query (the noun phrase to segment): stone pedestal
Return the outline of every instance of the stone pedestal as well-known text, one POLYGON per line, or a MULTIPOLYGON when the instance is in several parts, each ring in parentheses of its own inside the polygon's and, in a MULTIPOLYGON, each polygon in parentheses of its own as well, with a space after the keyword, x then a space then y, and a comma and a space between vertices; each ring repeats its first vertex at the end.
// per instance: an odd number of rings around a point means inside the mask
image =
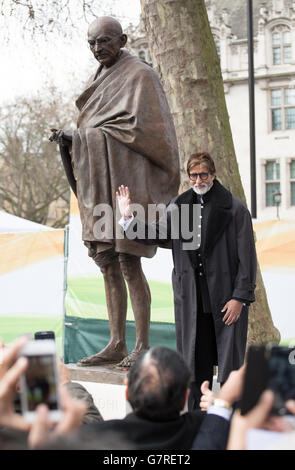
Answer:
POLYGON ((125 391, 124 380, 127 374, 127 372, 117 369, 115 364, 102 366, 80 367, 75 364, 67 364, 70 374, 71 380, 82 384, 92 396, 97 407, 105 420, 112 419, 122 419, 132 410, 125 398, 125 391))
POLYGON ((128 373, 124 371, 117 368, 115 364, 106 365, 102 366, 95 366, 81 367, 74 364, 67 364, 70 374, 71 380, 75 381, 84 382, 92 382, 109 384, 120 385, 124 385, 124 380, 128 373))

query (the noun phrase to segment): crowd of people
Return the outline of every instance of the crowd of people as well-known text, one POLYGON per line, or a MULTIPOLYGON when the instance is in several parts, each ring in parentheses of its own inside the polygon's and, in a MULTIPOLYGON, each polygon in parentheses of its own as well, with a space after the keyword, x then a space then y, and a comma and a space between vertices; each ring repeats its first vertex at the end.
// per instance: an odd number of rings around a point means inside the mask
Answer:
MULTIPOLYGON (((270 412, 274 399, 274 393, 269 390, 264 391, 255 407, 245 415, 240 415, 239 402, 242 392, 246 365, 232 372, 216 395, 209 387, 209 382, 204 382, 201 387, 202 393, 199 410, 185 411, 189 392, 190 374, 188 367, 182 358, 176 351, 160 346, 142 352, 128 373, 126 381, 126 398, 133 409, 125 418, 104 421, 91 396, 80 383, 71 382, 67 366, 59 360, 60 399, 63 413, 59 422, 52 424, 49 419, 49 410, 43 403, 37 407, 34 422, 28 423, 14 405, 20 378, 28 366, 26 357, 19 357, 19 353, 28 339, 21 337, 8 346, 1 345, 0 384, 0 449, 48 449, 137 450, 247 450, 247 434, 250 429, 261 429, 283 433, 284 439, 277 440, 278 448, 295 449, 295 433, 291 420, 284 417, 271 416, 270 412)), ((295 400, 290 400, 285 404, 291 415, 295 415, 295 400)))

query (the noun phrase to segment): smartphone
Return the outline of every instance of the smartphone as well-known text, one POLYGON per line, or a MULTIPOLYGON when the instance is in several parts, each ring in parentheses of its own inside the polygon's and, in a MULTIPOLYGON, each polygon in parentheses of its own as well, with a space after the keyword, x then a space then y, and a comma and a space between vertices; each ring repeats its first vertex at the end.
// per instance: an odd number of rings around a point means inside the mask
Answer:
POLYGON ((271 389, 274 393, 274 403, 270 414, 281 416, 289 415, 291 413, 286 409, 285 404, 288 399, 295 399, 295 362, 290 360, 290 354, 293 350, 292 348, 270 345, 266 346, 250 346, 247 357, 247 364, 242 395, 240 403, 241 414, 244 415, 250 411, 257 403, 262 393, 266 389, 271 389))
POLYGON ((247 414, 257 403, 262 392, 266 389, 268 377, 267 370, 267 360, 265 346, 250 346, 248 350, 246 363, 247 363, 242 394, 239 406, 240 404, 241 415, 247 414))
POLYGON ((290 413, 285 406, 286 401, 290 399, 295 399, 295 364, 291 361, 290 356, 293 350, 293 348, 273 346, 268 353, 268 379, 267 388, 270 389, 274 392, 274 404, 272 410, 272 414, 282 416, 290 414, 290 413))
POLYGON ((41 331, 35 332, 34 337, 35 340, 44 340, 46 339, 55 340, 55 335, 54 331, 52 331, 48 330, 50 331, 41 331))
POLYGON ((60 403, 59 399, 58 388, 59 383, 58 376, 58 370, 56 354, 56 343, 52 340, 35 341, 28 342, 20 352, 19 356, 25 356, 28 360, 28 367, 20 379, 21 403, 22 414, 27 421, 31 422, 34 420, 36 407, 40 404, 46 404, 49 410, 49 419, 53 422, 58 422, 61 417, 60 403))

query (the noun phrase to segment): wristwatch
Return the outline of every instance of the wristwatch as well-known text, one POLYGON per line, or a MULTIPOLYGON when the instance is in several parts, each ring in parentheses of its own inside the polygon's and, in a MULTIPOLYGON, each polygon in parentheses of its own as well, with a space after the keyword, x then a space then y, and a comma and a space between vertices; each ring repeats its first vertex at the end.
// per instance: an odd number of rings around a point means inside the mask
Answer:
POLYGON ((233 409, 229 402, 228 402, 224 400, 219 398, 215 398, 212 405, 222 407, 227 409, 231 411, 232 413, 233 409))

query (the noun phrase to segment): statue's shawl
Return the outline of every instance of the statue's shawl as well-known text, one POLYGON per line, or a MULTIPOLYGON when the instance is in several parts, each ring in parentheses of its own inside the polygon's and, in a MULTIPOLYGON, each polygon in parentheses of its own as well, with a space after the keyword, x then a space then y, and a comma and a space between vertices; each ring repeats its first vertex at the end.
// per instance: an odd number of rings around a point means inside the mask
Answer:
POLYGON ((109 225, 104 235, 99 234, 100 230, 95 230, 95 225, 103 215, 100 204, 107 204, 114 209, 113 221, 114 231, 116 223, 116 191, 121 184, 130 187, 132 201, 142 205, 146 211, 148 204, 166 203, 177 194, 179 183, 179 161, 176 136, 172 118, 164 92, 157 75, 152 68, 124 50, 119 60, 102 75, 90 79, 85 90, 76 101, 79 113, 77 130, 73 132, 72 153, 72 163, 76 183, 77 195, 83 230, 83 241, 97 240, 114 244, 117 251, 143 256, 153 256, 156 248, 140 245, 126 239, 113 240, 109 235, 109 225))

